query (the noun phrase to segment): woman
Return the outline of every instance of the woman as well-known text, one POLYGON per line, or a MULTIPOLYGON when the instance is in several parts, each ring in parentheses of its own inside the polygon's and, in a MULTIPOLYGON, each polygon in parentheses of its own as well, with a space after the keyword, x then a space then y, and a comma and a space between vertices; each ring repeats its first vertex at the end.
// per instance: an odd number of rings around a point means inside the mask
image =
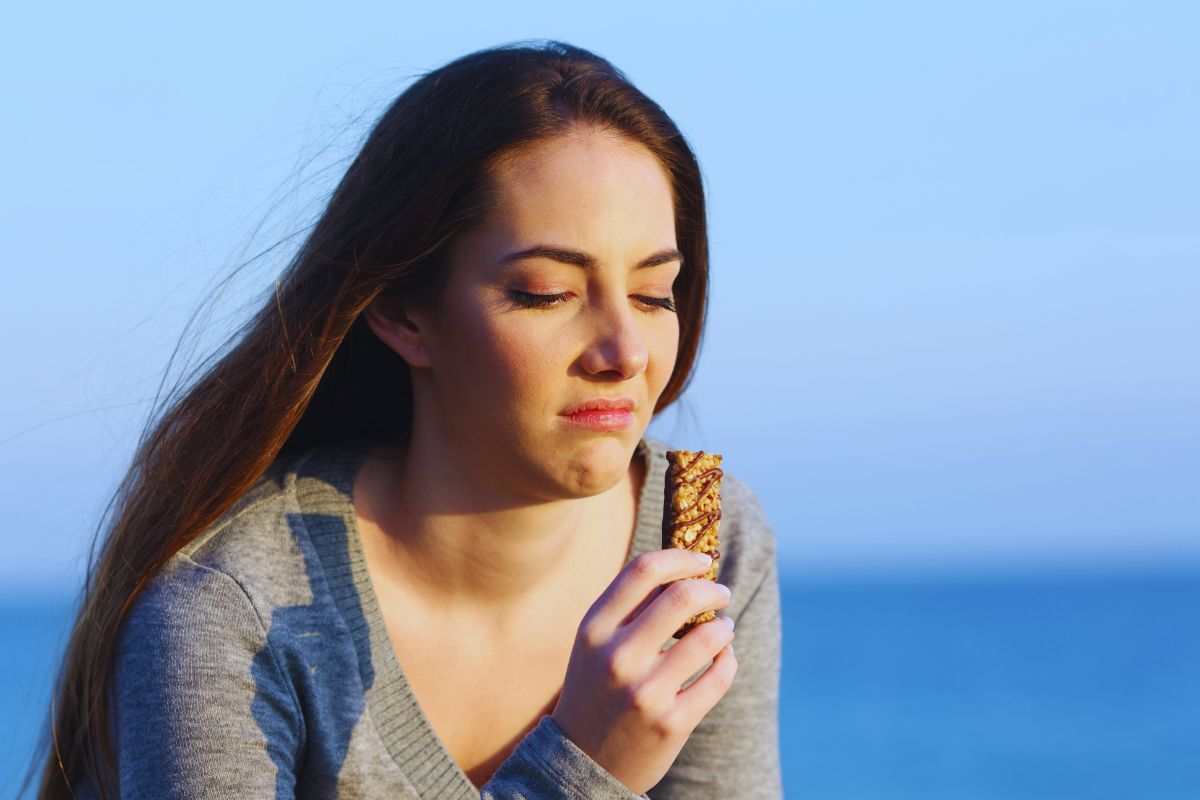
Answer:
POLYGON ((679 398, 696 360, 706 304, 707 254, 704 200, 698 164, 672 121, 605 60, 577 47, 551 42, 474 52, 418 79, 379 120, 273 293, 228 351, 173 400, 139 444, 68 645, 44 739, 39 797, 635 798, 778 797, 777 696, 780 637, 774 539, 753 493, 727 472, 724 481, 720 584, 699 578, 708 568, 695 553, 660 547, 665 444, 643 436, 652 416, 679 398), (709 608, 723 613, 677 640, 670 636, 686 619, 709 608), (734 658, 728 619, 737 621, 744 663, 734 658), (611 406, 606 413, 574 413, 595 401, 611 406))

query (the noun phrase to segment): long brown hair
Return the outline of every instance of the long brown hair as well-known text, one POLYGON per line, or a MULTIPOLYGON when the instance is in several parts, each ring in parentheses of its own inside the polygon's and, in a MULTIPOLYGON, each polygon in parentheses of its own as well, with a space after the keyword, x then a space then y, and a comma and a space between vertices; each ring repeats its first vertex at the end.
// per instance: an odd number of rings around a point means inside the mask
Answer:
POLYGON ((119 627, 141 590, 165 562, 221 516, 275 461, 317 445, 364 437, 383 443, 405 442, 412 421, 408 364, 375 337, 359 316, 379 296, 409 304, 435 304, 445 282, 448 245, 485 216, 495 200, 490 181, 496 164, 531 145, 585 123, 613 130, 645 145, 663 163, 672 184, 677 243, 685 262, 674 287, 680 326, 679 356, 654 413, 674 403, 689 383, 698 353, 707 308, 708 256, 705 202, 699 165, 680 131, 665 112, 600 55, 562 42, 540 40, 504 45, 471 53, 422 75, 392 102, 375 124, 321 214, 258 310, 236 331, 223 355, 209 358, 152 410, 129 465, 98 524, 75 621, 54 683, 50 708, 20 797, 40 769, 39 798, 67 798, 85 777, 104 799, 118 793, 108 694, 119 627))

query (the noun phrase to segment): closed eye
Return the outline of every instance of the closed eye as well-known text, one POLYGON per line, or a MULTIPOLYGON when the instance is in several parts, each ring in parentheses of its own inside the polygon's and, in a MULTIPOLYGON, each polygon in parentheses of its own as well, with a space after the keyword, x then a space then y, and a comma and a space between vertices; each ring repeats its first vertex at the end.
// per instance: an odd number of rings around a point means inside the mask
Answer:
MULTIPOLYGON (((569 298, 569 293, 563 293, 543 295, 515 290, 510 290, 509 294, 513 300, 524 307, 533 308, 549 308, 559 304, 569 298)), ((673 298, 663 298, 635 295, 638 300, 656 309, 663 309, 674 312, 676 308, 673 298)))
POLYGON ((546 295, 524 292, 512 289, 509 293, 513 300, 525 307, 538 308, 545 308, 556 305, 567 297, 567 293, 563 293, 546 295))
POLYGON ((669 297, 663 298, 644 296, 637 296, 641 301, 653 306, 671 311, 675 311, 676 307, 673 299, 669 297))

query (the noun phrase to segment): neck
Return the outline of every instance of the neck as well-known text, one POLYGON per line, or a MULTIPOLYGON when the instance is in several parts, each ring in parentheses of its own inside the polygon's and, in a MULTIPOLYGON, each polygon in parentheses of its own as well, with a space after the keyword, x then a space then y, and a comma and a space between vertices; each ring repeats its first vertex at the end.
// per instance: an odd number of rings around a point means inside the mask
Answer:
POLYGON ((638 497, 646 475, 643 459, 637 456, 615 486, 593 496, 519 502, 499 495, 501 483, 466 479, 463 467, 438 455, 446 450, 422 446, 416 436, 407 451, 377 448, 369 453, 355 483, 355 504, 365 545, 377 559, 379 576, 393 589, 418 593, 432 607, 450 614, 484 614, 497 626, 505 619, 518 620, 541 599, 556 597, 555 590, 570 586, 572 596, 591 602, 620 569, 634 533, 638 497))

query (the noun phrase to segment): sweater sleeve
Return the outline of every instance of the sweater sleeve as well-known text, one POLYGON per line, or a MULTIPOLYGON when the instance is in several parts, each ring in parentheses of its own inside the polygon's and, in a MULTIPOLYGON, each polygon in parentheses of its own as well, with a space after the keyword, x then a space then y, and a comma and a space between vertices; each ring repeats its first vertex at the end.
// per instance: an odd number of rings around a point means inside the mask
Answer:
POLYGON ((550 715, 545 715, 481 789, 481 800, 641 800, 647 800, 647 795, 637 795, 572 742, 550 715))
POLYGON ((246 593, 232 577, 177 553, 164 571, 155 577, 134 603, 118 637, 113 698, 115 736, 120 797, 132 800, 147 798, 294 798, 298 758, 303 746, 304 726, 293 689, 277 662, 260 619, 246 593))
MULTIPOLYGON (((762 579, 750 586, 750 599, 735 620, 734 649, 739 666, 731 687, 694 730, 667 775, 647 793, 652 800, 712 800, 734 798, 741 800, 780 800, 783 796, 778 737, 778 706, 782 632, 778 575, 773 535, 769 536, 762 579)), ((751 499, 750 513, 767 532, 770 528, 756 499, 751 499)))

